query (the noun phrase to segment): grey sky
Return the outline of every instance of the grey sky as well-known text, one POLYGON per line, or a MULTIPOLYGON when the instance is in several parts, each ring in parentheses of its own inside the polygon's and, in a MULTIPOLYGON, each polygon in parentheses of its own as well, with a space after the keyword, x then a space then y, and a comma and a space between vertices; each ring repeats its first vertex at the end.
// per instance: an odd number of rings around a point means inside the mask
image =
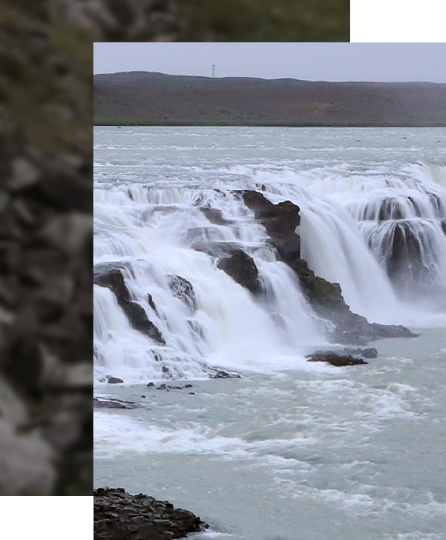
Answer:
POLYGON ((110 73, 122 71, 156 71, 170 74, 212 76, 212 65, 216 64, 216 77, 239 76, 270 78, 286 77, 310 80, 343 81, 413 81, 446 82, 446 44, 442 43, 105 43, 94 43, 94 73, 110 73))

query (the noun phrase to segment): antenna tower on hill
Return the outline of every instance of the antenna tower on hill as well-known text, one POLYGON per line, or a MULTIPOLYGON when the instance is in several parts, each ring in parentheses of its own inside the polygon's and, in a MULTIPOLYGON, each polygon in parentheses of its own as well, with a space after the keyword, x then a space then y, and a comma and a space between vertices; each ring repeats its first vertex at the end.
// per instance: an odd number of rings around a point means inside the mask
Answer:
POLYGON ((212 65, 212 77, 215 78, 215 65, 212 65))

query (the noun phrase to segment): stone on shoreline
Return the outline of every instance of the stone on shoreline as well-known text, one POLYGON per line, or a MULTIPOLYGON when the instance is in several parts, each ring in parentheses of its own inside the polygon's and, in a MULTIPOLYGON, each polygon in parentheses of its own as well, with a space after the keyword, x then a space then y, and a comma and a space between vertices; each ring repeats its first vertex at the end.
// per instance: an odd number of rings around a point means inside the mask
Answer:
POLYGON ((172 504, 166 501, 160 501, 154 498, 142 494, 134 495, 129 494, 122 488, 100 488, 94 491, 94 540, 121 540, 129 538, 133 540, 170 540, 186 537, 187 534, 203 530, 207 525, 198 517, 186 510, 174 508, 172 504))

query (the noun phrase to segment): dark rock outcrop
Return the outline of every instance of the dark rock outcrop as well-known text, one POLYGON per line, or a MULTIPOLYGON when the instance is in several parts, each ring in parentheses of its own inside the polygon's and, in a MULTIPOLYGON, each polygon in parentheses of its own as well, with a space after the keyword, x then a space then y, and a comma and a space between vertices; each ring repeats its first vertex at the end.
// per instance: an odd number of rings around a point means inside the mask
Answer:
POLYGON ((295 232, 296 227, 300 224, 300 208, 290 201, 285 201, 276 205, 269 201, 263 194, 253 191, 243 191, 242 195, 246 206, 254 211, 256 218, 266 229, 271 239, 271 243, 276 249, 282 259, 291 260, 296 258, 300 258, 300 238, 295 232))
POLYGON ((179 299, 188 306, 189 309, 193 312, 195 312, 197 308, 197 302, 195 292, 191 283, 187 280, 177 275, 169 275, 168 278, 169 287, 175 297, 179 299))
POLYGON ((331 283, 323 278, 316 276, 308 266, 307 262, 300 257, 300 239, 295 230, 300 222, 299 207, 290 201, 286 201, 275 205, 261 193, 253 191, 240 191, 245 203, 255 214, 256 219, 265 227, 270 237, 269 241, 277 251, 280 260, 292 268, 298 277, 303 292, 316 313, 334 324, 335 329, 331 337, 333 341, 347 344, 364 345, 373 340, 389 337, 414 337, 415 335, 403 326, 392 326, 369 323, 365 317, 352 313, 349 307, 344 301, 340 285, 336 283, 331 283))
POLYGON ((230 256, 222 259, 218 262, 217 267, 225 272, 235 281, 247 289, 253 294, 258 294, 260 291, 260 283, 258 277, 258 270, 252 258, 242 250, 238 249, 230 251, 230 256))
POLYGON ((133 328, 147 335, 160 344, 165 344, 165 341, 157 327, 149 320, 145 311, 139 304, 131 300, 129 291, 124 282, 121 268, 105 267, 101 267, 95 271, 93 279, 94 284, 109 288, 115 294, 118 304, 126 315, 133 328))
POLYGON ((325 354, 313 354, 308 357, 308 362, 325 362, 336 367, 339 367, 355 365, 367 364, 368 362, 358 358, 348 355, 342 355, 331 353, 325 354))
POLYGON ((169 540, 186 537, 189 533, 198 532, 206 527, 199 517, 186 510, 174 508, 172 504, 166 501, 161 501, 143 494, 131 495, 121 488, 111 489, 104 489, 100 488, 94 491, 94 540, 122 540, 126 539, 139 540, 169 540))

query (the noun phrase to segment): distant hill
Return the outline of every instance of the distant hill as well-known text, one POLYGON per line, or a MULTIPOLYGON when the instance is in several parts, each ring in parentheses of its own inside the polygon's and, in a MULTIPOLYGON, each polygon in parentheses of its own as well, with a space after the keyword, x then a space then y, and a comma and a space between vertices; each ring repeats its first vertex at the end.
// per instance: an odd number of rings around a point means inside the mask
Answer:
POLYGON ((350 83, 316 82, 292 79, 224 78, 213 78, 169 75, 149 72, 125 72, 123 73, 94 75, 94 125, 214 125, 348 126, 446 126, 446 84, 410 82, 406 83, 350 83))

